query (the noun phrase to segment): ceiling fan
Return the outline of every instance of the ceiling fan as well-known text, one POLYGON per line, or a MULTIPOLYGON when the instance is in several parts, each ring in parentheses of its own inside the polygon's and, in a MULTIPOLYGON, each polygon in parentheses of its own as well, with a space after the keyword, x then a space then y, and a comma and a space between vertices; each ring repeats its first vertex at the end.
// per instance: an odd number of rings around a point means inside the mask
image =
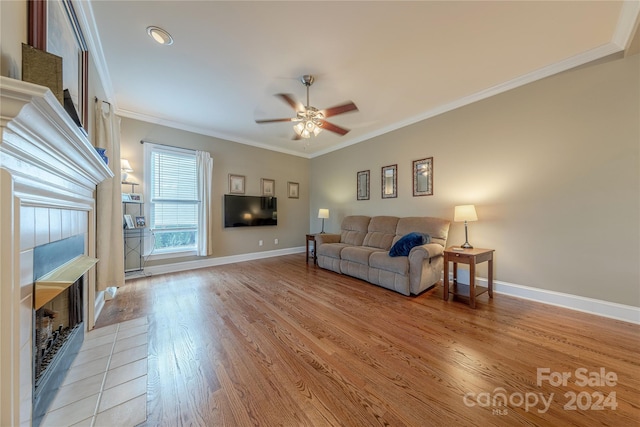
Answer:
POLYGON ((331 123, 325 120, 326 118, 349 112, 358 110, 356 105, 350 101, 340 105, 325 109, 319 110, 309 104, 309 88, 314 82, 314 76, 310 75, 304 75, 299 80, 306 86, 307 96, 307 102, 305 106, 293 99, 292 95, 286 94, 277 94, 276 96, 280 98, 289 105, 296 111, 296 117, 288 118, 256 120, 258 124, 281 122, 298 122, 294 127, 295 134, 293 140, 304 139, 309 139, 312 135, 316 136, 323 130, 327 130, 338 134, 342 136, 348 133, 350 130, 331 123))

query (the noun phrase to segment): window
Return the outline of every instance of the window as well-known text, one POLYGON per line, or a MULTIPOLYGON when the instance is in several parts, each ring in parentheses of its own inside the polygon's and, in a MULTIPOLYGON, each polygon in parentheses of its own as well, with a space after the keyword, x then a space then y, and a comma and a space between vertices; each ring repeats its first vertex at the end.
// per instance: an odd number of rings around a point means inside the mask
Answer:
POLYGON ((149 211, 149 221, 148 225, 153 236, 151 253, 166 253, 190 251, 196 250, 197 246, 198 226, 198 191, 196 163, 196 153, 193 151, 145 143, 145 153, 147 169, 147 192, 149 211))

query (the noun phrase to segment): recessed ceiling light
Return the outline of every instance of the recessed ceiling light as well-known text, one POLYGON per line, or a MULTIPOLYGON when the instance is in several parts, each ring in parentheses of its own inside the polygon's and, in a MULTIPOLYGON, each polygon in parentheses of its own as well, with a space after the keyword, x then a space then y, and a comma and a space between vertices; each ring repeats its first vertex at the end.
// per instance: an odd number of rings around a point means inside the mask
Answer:
POLYGON ((169 45, 173 44, 173 38, 168 32, 161 28, 154 26, 150 26, 146 29, 148 35, 158 43, 162 45, 169 45))

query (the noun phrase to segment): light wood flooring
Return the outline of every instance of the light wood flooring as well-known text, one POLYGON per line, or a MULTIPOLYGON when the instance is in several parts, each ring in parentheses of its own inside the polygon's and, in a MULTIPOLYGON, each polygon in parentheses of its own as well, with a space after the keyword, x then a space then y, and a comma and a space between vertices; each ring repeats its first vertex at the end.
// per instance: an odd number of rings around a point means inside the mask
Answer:
POLYGON ((128 281, 106 305, 97 323, 98 327, 146 316, 149 322, 148 353, 147 426, 553 426, 636 426, 640 424, 640 326, 496 294, 493 300, 480 296, 475 310, 458 301, 443 301, 441 284, 417 297, 407 297, 353 278, 332 273, 305 263, 304 255, 297 254, 128 281), (548 369, 550 379, 538 383, 538 369, 548 369), (560 373, 570 373, 563 385, 560 373))

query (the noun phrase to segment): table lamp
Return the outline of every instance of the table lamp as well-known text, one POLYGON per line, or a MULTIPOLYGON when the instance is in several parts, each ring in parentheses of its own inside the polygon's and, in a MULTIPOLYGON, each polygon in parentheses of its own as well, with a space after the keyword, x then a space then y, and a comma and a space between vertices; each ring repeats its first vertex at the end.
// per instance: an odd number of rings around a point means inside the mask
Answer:
POLYGON ((133 170, 128 160, 126 159, 120 159, 121 175, 121 182, 126 183, 128 179, 128 174, 129 172, 133 172, 133 170))
POLYGON ((318 218, 321 218, 322 220, 322 229, 321 234, 323 234, 325 233, 324 228, 324 220, 327 218, 329 218, 329 209, 320 208, 318 214, 318 218))
POLYGON ((476 211, 474 205, 461 205, 459 206, 455 206, 454 217, 454 222, 459 222, 464 221, 465 229, 465 243, 460 247, 467 249, 473 248, 474 247, 468 243, 467 221, 477 221, 477 216, 476 211))

